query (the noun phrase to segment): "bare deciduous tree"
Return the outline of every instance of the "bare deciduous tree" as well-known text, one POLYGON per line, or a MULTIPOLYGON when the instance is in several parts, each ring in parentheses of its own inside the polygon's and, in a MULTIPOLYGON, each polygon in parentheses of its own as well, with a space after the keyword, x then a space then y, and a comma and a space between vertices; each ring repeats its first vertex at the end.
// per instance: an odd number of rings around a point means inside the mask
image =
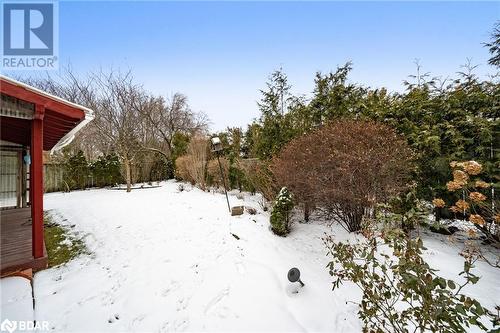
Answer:
POLYGON ((174 134, 179 133, 193 135, 200 133, 204 133, 207 129, 208 125, 208 119, 204 113, 196 113, 191 110, 186 96, 176 92, 171 98, 166 100, 161 97, 154 100, 154 107, 142 109, 142 114, 147 121, 149 129, 153 130, 151 133, 155 136, 155 141, 161 144, 161 148, 167 156, 171 156, 173 149, 174 134))
MULTIPOLYGON (((146 152, 159 153, 166 158, 170 158, 172 154, 175 135, 179 133, 193 136, 206 131, 208 124, 208 118, 202 113, 192 112, 188 104, 186 96, 179 93, 174 94, 169 100, 150 94, 134 81, 131 72, 112 71, 108 72, 100 71, 92 73, 82 78, 77 76, 70 68, 66 68, 56 77, 51 76, 30 78, 21 80, 62 98, 87 106, 95 111, 95 119, 79 133, 73 146, 75 150, 83 150, 89 160, 95 160, 99 155, 113 153, 118 156, 122 164, 124 177, 127 183, 127 191, 131 191, 132 175, 132 168, 136 159, 143 158, 146 152)), ((199 154, 195 149, 193 153, 199 154)), ((197 155, 193 158, 201 157, 197 155)))
POLYGON ((144 146, 142 141, 144 132, 142 120, 142 109, 150 106, 149 98, 142 88, 142 87, 134 83, 132 76, 130 72, 125 73, 115 72, 107 73, 99 72, 92 75, 92 79, 96 93, 96 103, 95 107, 96 115, 93 124, 101 138, 109 144, 118 156, 124 167, 124 175, 127 185, 127 192, 131 191, 131 166, 137 154, 142 150, 144 146))

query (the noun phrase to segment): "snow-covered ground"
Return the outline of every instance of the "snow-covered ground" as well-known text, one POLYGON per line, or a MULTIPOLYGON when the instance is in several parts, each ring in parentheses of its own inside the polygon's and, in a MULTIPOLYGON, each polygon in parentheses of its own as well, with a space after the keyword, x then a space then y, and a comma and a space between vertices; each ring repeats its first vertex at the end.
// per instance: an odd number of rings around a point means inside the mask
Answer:
POLYGON ((33 298, 31 285, 28 279, 21 277, 8 277, 0 280, 0 293, 1 297, 0 318, 0 322, 3 323, 5 319, 12 321, 31 321, 34 319, 33 308, 33 298))
MULTIPOLYGON (((258 215, 229 216, 224 195, 204 192, 186 185, 187 191, 179 192, 175 182, 164 182, 161 187, 131 191, 93 190, 46 194, 44 204, 55 219, 83 237, 91 255, 83 255, 66 265, 37 273, 34 278, 35 316, 38 321, 48 321, 54 330, 67 332, 74 331, 100 332, 111 331, 293 331, 361 332, 361 324, 357 316, 358 306, 348 301, 358 301, 361 294, 354 286, 347 284, 334 292, 330 291, 332 279, 325 268, 328 260, 322 238, 327 234, 334 234, 337 240, 354 239, 339 227, 315 223, 307 224, 295 223, 291 234, 285 238, 273 235, 268 229, 269 215, 260 209, 257 196, 246 194, 239 200, 234 192, 230 197, 231 205, 243 205, 257 208, 258 215), (299 267, 305 288, 287 282, 287 272, 291 267, 299 267)), ((426 257, 445 277, 458 279, 457 275, 463 266, 458 247, 449 245, 444 236, 428 234, 425 238, 426 257)), ((482 278, 478 284, 465 290, 491 309, 500 294, 497 270, 480 262, 476 271, 482 278)))

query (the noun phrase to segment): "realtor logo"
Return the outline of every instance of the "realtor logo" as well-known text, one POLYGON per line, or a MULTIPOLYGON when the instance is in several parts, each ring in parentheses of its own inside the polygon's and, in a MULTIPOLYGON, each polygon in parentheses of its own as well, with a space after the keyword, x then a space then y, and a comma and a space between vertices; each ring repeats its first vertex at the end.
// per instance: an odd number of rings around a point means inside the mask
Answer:
POLYGON ((31 70, 38 69, 57 69, 57 31, 57 3, 52 1, 34 2, 10 2, 4 1, 2 4, 2 69, 27 69, 31 70))
POLYGON ((5 319, 1 324, 0 326, 0 330, 3 331, 9 331, 7 332, 12 333, 16 330, 17 326, 17 323, 14 321, 10 321, 9 319, 5 319))
POLYGON ((21 332, 24 331, 34 332, 34 331, 38 332, 43 331, 49 331, 49 321, 36 321, 30 320, 12 321, 6 318, 0 325, 0 331, 3 332, 13 333, 15 331, 21 332))

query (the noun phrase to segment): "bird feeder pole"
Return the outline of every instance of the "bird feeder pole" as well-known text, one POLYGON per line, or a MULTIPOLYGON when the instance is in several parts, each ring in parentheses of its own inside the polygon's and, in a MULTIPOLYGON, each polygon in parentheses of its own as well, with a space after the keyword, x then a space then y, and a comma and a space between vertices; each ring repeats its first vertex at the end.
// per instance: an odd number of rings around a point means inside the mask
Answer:
POLYGON ((222 144, 219 138, 214 136, 211 140, 212 146, 212 151, 216 154, 220 170, 220 172, 224 188, 227 203, 230 214, 231 212, 231 208, 229 202, 225 180, 223 169, 220 160, 220 154, 222 153, 223 147, 222 149, 222 144))

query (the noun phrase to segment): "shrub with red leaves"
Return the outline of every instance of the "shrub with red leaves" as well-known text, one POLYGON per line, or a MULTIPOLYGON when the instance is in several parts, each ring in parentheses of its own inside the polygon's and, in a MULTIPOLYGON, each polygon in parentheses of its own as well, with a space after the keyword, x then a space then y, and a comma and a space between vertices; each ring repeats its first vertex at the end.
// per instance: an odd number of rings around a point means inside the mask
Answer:
POLYGON ((293 194, 297 202, 304 205, 307 213, 312 206, 327 212, 332 220, 338 222, 350 232, 359 230, 363 216, 372 213, 376 204, 387 201, 390 197, 398 194, 406 188, 412 169, 412 153, 405 140, 391 128, 383 124, 371 121, 347 120, 338 120, 291 141, 272 161, 271 168, 279 186, 286 186, 293 194))

